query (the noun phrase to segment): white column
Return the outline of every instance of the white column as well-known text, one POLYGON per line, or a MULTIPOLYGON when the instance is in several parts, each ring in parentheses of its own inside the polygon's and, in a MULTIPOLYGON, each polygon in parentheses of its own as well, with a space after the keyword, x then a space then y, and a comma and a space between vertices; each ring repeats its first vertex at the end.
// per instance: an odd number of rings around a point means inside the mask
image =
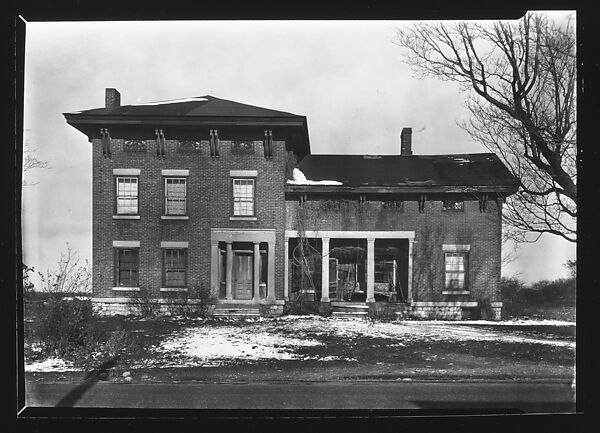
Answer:
POLYGON ((269 242, 268 245, 267 258, 268 256, 268 267, 267 286, 267 290, 268 294, 266 299, 270 301, 275 301, 275 277, 274 279, 275 273, 275 242, 269 242))
POLYGON ((375 238, 367 238, 367 291, 366 302, 374 302, 374 279, 375 275, 374 256, 374 246, 375 238))
POLYGON ((330 302, 329 295, 329 237, 322 237, 322 268, 321 272, 322 276, 322 282, 321 286, 322 290, 321 302, 330 302))
POLYGON ((412 294, 413 274, 413 265, 414 243, 414 239, 409 239, 408 262, 408 278, 407 301, 412 303, 412 294))
POLYGON ((232 244, 231 242, 227 242, 226 247, 226 299, 230 300, 233 299, 232 294, 232 263, 233 259, 232 244))
POLYGON ((211 291, 214 296, 218 296, 220 287, 219 274, 219 267, 218 269, 219 262, 219 258, 218 241, 212 241, 211 244, 211 287, 211 291))
POLYGON ((289 300, 289 296, 288 294, 289 286, 288 288, 289 282, 289 239, 285 237, 284 244, 284 300, 287 301, 289 300))
POLYGON ((253 278, 253 286, 254 292, 253 299, 256 301, 260 300, 260 289, 259 287, 260 281, 259 277, 260 273, 260 255, 259 242, 254 242, 254 252, 253 263, 254 267, 253 278))

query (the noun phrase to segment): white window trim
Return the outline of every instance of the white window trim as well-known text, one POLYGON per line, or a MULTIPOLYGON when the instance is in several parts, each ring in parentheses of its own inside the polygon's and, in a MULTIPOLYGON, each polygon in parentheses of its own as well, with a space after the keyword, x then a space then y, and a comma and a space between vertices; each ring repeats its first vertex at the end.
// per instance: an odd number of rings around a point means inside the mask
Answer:
POLYGON ((188 288, 184 287, 161 287, 160 290, 160 292, 187 292, 188 290, 188 288))
POLYGON ((183 177, 176 177, 170 176, 164 178, 164 206, 165 216, 174 217, 172 216, 181 217, 187 215, 187 178, 183 177), (170 179, 184 180, 184 196, 185 200, 184 209, 184 214, 167 214, 167 181, 170 179))
POLYGON ((162 247, 160 248, 166 248, 179 249, 188 248, 189 243, 186 241, 162 241, 160 246, 162 247))
POLYGON ((189 216, 187 215, 162 215, 161 218, 163 220, 189 220, 189 216))
POLYGON ((443 290, 442 293, 442 295, 468 295, 470 294, 470 290, 458 290, 454 291, 450 290, 443 290))
POLYGON ((118 214, 112 216, 113 219, 132 220, 138 220, 140 219, 140 215, 122 214, 118 214))
POLYGON ((163 169, 161 172, 162 176, 173 177, 185 177, 189 176, 189 170, 187 169, 163 169))
POLYGON ((129 291, 140 291, 140 287, 112 287, 111 291, 120 291, 124 292, 129 291))
POLYGON ((469 252, 470 250, 470 245, 468 244, 443 244, 442 247, 443 252, 469 252))
POLYGON ((257 177, 259 171, 255 170, 230 170, 230 177, 257 177))
POLYGON ((113 169, 113 175, 118 176, 138 176, 142 173, 140 169, 113 169))
POLYGON ((231 221, 257 221, 258 218, 255 216, 230 216, 229 219, 231 221))
POLYGON ((125 241, 113 240, 113 247, 116 248, 139 248, 140 246, 140 241, 125 241))

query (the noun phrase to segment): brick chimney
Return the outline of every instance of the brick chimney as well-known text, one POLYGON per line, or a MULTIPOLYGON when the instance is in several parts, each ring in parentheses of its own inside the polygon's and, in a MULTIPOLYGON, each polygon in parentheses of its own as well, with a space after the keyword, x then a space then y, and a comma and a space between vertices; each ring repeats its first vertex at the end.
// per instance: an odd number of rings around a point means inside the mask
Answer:
POLYGON ((105 107, 108 108, 112 108, 119 107, 120 105, 120 93, 114 88, 106 88, 105 95, 105 107))
POLYGON ((408 156, 412 155, 412 128, 403 128, 401 132, 401 155, 404 156, 408 156))

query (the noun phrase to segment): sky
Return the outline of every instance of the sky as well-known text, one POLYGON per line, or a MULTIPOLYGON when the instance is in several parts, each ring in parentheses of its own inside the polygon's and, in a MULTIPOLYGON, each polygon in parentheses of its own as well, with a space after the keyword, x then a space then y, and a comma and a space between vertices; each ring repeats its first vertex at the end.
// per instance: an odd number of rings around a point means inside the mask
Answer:
MULTIPOLYGON (((67 244, 78 250, 82 258, 91 260, 91 145, 84 134, 67 125, 62 113, 104 107, 104 88, 113 87, 120 91, 122 105, 200 96, 210 94, 217 97, 307 116, 312 153, 368 154, 400 154, 400 130, 405 126, 413 129, 413 154, 442 154, 488 152, 483 145, 472 140, 456 123, 469 117, 464 104, 467 95, 454 84, 433 79, 417 80, 403 61, 401 48, 393 44, 395 29, 410 24, 406 21, 165 21, 108 22, 30 22, 26 24, 24 113, 24 141, 40 160, 48 161, 51 168, 29 171, 24 178, 35 185, 24 187, 22 204, 23 262, 41 272, 54 266, 67 244)), ((543 235, 538 242, 520 246, 514 260, 503 268, 503 276, 518 276, 527 282, 568 276, 564 262, 575 257, 577 247, 555 236, 543 235)))

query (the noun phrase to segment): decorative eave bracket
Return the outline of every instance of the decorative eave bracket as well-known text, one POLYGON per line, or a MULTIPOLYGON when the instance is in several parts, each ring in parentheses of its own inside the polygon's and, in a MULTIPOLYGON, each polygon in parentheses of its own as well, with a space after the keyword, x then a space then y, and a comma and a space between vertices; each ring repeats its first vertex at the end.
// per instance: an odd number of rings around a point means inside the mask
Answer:
POLYGON ((165 140, 164 133, 162 129, 155 129, 156 138, 157 150, 157 156, 160 158, 164 158, 165 154, 165 140))
POLYGON ((426 196, 425 194, 421 194, 419 197, 418 203, 419 209, 419 213, 424 213, 425 207, 426 196))
POLYGON ((216 129, 211 129, 210 132, 210 156, 214 158, 218 158, 220 156, 219 153, 219 141, 218 130, 216 129))
POLYGON ((265 130, 264 133, 265 137, 263 143, 264 151, 264 155, 265 159, 270 160, 272 159, 273 155, 272 149, 272 145, 273 139, 271 130, 265 130))
POLYGON ((106 157, 110 158, 112 157, 111 146, 111 140, 108 128, 100 128, 103 155, 106 159, 106 157))

